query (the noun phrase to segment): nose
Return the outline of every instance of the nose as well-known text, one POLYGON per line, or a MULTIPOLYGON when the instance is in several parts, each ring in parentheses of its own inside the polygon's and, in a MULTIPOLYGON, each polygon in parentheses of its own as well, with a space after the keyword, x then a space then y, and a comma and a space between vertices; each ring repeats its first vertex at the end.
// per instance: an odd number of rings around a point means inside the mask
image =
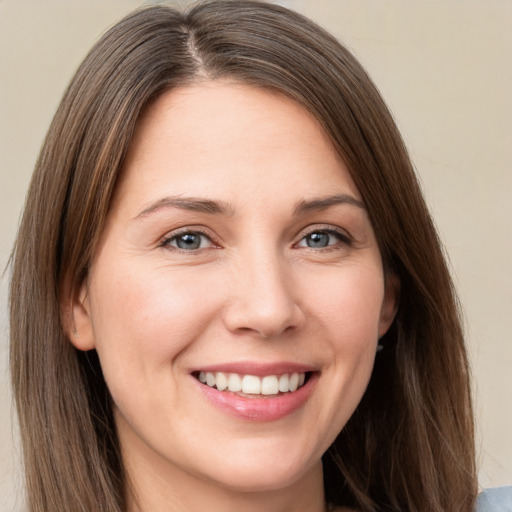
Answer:
POLYGON ((275 255, 264 255, 260 254, 248 258, 244 258, 237 267, 231 279, 231 292, 224 311, 224 323, 230 332, 239 333, 253 334, 263 338, 272 338, 298 329, 303 325, 305 318, 304 312, 299 300, 297 288, 294 284, 293 272, 287 263, 275 255))

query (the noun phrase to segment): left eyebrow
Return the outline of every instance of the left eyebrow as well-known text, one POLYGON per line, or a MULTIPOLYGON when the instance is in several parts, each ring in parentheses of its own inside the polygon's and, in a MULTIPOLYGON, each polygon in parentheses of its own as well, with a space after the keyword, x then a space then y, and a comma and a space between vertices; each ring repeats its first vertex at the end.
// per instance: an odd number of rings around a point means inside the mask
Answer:
POLYGON ((306 201, 307 200, 302 200, 297 203, 294 209, 294 215, 299 215, 315 211, 320 211, 329 208, 335 205, 345 204, 365 210, 367 210, 363 202, 348 194, 335 195, 306 201))
POLYGON ((233 209, 229 204, 219 201, 201 198, 174 196, 168 196, 156 201, 152 203, 139 213, 134 219, 134 220, 145 217, 158 210, 169 208, 173 208, 211 214, 218 214, 233 215, 233 209))

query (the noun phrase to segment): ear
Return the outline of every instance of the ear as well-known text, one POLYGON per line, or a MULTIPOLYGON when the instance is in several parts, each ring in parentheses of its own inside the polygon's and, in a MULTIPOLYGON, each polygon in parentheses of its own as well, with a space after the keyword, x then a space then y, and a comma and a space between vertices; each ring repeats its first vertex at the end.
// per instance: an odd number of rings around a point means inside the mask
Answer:
POLYGON ((62 297, 62 317, 63 327, 70 341, 78 350, 87 351, 95 348, 95 339, 90 307, 87 278, 77 287, 70 286, 64 286, 64 291, 62 297))
POLYGON ((384 297, 381 309, 379 323, 379 339, 386 334, 396 315, 398 309, 400 290, 400 283, 398 277, 394 274, 387 274, 385 277, 385 286, 384 297))

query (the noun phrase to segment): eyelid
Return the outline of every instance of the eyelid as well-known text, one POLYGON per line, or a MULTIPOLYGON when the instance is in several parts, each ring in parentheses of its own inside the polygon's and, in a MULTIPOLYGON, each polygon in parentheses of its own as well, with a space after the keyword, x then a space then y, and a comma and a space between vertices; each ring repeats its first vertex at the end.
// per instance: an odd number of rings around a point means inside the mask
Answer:
MULTIPOLYGON (((340 243, 345 245, 345 246, 353 244, 353 239, 351 235, 345 230, 337 226, 329 224, 313 224, 315 225, 310 225, 305 228, 301 230, 297 237, 296 242, 292 245, 296 246, 307 236, 313 233, 317 232, 321 232, 333 234, 340 238, 340 243)), ((327 246, 324 248, 320 249, 306 248, 314 251, 334 249, 336 248, 337 244, 335 245, 327 246)))
POLYGON ((170 245, 169 242, 184 234, 197 234, 206 237, 211 242, 212 246, 207 248, 218 248, 220 244, 217 237, 208 229, 202 226, 195 226, 185 226, 171 231, 167 233, 160 239, 159 246, 171 250, 190 254, 201 250, 203 249, 191 250, 184 250, 170 245))
POLYGON ((297 236, 297 242, 301 240, 306 236, 312 233, 319 232, 329 232, 334 233, 338 235, 347 241, 351 241, 353 237, 350 234, 347 230, 335 225, 329 224, 311 224, 301 230, 297 236))

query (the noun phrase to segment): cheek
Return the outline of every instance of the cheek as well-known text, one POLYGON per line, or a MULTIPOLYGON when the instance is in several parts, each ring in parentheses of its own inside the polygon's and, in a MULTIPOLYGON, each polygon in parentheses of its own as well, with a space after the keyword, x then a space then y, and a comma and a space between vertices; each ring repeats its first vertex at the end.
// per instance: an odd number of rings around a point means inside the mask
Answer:
POLYGON ((91 294, 91 308, 96 346, 106 379, 114 386, 123 386, 135 378, 150 380, 157 378, 159 371, 168 372, 169 365, 179 364, 179 355, 200 336, 204 326, 215 313, 217 306, 213 294, 205 294, 200 278, 194 278, 193 273, 138 268, 132 265, 128 269, 119 264, 114 268, 104 267, 94 278, 91 294))
POLYGON ((309 317, 315 321, 309 336, 315 338, 322 353, 322 360, 329 361, 322 370, 326 385, 320 390, 324 406, 318 416, 319 423, 329 426, 327 431, 322 434, 329 442, 333 442, 357 407, 366 389, 373 370, 377 345, 380 311, 384 294, 384 280, 378 264, 358 265, 347 265, 342 268, 333 269, 329 272, 319 273, 308 297, 307 307, 309 311, 309 317))
POLYGON ((349 267, 324 282, 323 293, 317 293, 311 298, 310 307, 316 309, 316 317, 319 323, 319 328, 327 341, 326 346, 331 364, 331 371, 337 383, 336 388, 340 390, 340 395, 347 399, 347 393, 353 396, 354 405, 358 400, 364 391, 372 373, 378 339, 380 315, 384 292, 384 283, 380 268, 376 265, 349 267))
POLYGON ((321 323, 324 329, 329 332, 330 339, 337 344, 342 344, 347 351, 359 352, 363 346, 369 343, 373 345, 377 342, 381 308, 384 296, 384 281, 379 265, 353 265, 337 271, 333 271, 329 275, 319 276, 308 299, 308 308, 321 323))

